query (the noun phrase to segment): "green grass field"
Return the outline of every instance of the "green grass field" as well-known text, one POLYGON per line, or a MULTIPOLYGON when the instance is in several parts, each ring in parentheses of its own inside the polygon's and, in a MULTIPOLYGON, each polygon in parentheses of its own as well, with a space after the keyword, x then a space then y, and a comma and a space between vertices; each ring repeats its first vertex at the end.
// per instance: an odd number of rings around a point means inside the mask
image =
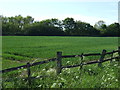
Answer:
MULTIPOLYGON (((28 62, 34 62, 43 60, 47 58, 51 58, 56 57, 56 52, 58 51, 62 51, 64 56, 65 55, 75 55, 83 53, 101 53, 104 48, 108 51, 116 50, 118 46, 118 38, 116 37, 68 37, 48 36, 3 36, 2 39, 2 57, 3 55, 2 64, 2 69, 23 65, 27 63, 28 62)), ((56 78, 55 71, 55 62, 52 62, 48 64, 39 65, 31 68, 32 70, 33 76, 45 75, 49 75, 51 77, 47 78, 42 78, 37 80, 33 80, 32 85, 31 87, 56 88, 98 88, 102 87, 109 88, 114 88, 118 87, 118 81, 117 77, 118 77, 117 73, 118 67, 117 68, 118 63, 116 62, 111 63, 107 62, 103 64, 104 69, 100 69, 97 65, 98 64, 93 65, 89 65, 84 67, 83 70, 79 70, 79 66, 78 68, 67 69, 63 69, 62 73, 58 76, 56 78), (92 70, 95 73, 91 73, 92 70)), ((21 84, 26 82, 25 81, 20 79, 16 81, 16 78, 12 77, 14 78, 11 80, 15 81, 10 83, 11 82, 6 81, 4 82, 3 87, 27 87, 27 84, 21 84)), ((19 72, 16 71, 3 74, 4 79, 12 76, 19 77, 24 76, 26 75, 22 75, 27 72, 24 70, 19 70, 19 72)), ((76 64, 80 62, 78 57, 73 59, 69 58, 67 59, 63 59, 63 65, 67 65, 76 64)), ((86 57, 88 58, 84 58, 89 61, 90 60, 98 59, 100 57, 86 57)))

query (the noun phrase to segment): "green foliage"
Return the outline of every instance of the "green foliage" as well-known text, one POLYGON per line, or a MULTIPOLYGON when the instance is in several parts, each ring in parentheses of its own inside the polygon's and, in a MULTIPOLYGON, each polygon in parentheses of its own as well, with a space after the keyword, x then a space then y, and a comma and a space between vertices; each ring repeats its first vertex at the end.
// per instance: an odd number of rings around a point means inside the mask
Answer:
POLYGON ((99 36, 100 32, 88 23, 79 21, 76 21, 76 27, 74 31, 74 35, 88 36, 99 36))
POLYGON ((2 34, 5 35, 17 35, 18 34, 20 29, 19 29, 18 25, 14 24, 13 25, 10 21, 9 23, 3 24, 2 27, 2 34))
MULTIPOLYGON (((111 51, 116 49, 117 47, 117 37, 70 37, 44 36, 2 36, 3 40, 2 45, 3 45, 2 50, 3 59, 2 60, 2 68, 5 69, 18 66, 25 65, 27 61, 28 62, 33 63, 33 62, 42 61, 46 58, 51 58, 56 57, 56 52, 58 51, 62 51, 64 56, 65 55, 77 55, 82 53, 86 54, 87 53, 100 53, 104 49, 108 50, 106 51, 111 51)), ((113 61, 112 63, 108 62, 106 62, 102 64, 103 68, 99 68, 97 64, 83 66, 83 69, 79 69, 81 68, 79 67, 68 69, 64 69, 61 71, 63 72, 58 75, 56 75, 56 62, 52 62, 45 64, 35 66, 31 67, 31 71, 32 77, 36 77, 38 79, 32 79, 31 85, 29 86, 27 79, 26 81, 27 73, 27 69, 20 69, 16 71, 5 73, 2 75, 3 79, 3 83, 2 84, 3 88, 54 88, 118 88, 118 71, 119 67, 117 62, 113 61)), ((67 65, 72 65, 80 63, 80 58, 76 57, 77 58, 66 58, 62 60, 62 65, 66 66, 67 65)), ((84 61, 97 60, 101 57, 84 57, 84 61)))
POLYGON ((31 16, 23 17, 20 15, 13 17, 2 17, 2 35, 24 35, 23 29, 25 26, 30 24, 33 23, 34 20, 31 16))
MULTIPOLYGON (((20 70, 16 72, 6 74, 8 78, 9 77, 12 77, 14 74, 14 76, 11 80, 6 78, 7 79, 3 79, 4 82, 3 85, 4 88, 21 88, 119 88, 118 83, 118 77, 117 73, 118 69, 118 65, 115 61, 110 64, 109 62, 108 62, 102 65, 105 67, 101 69, 96 65, 92 65, 84 66, 83 69, 80 70, 79 67, 75 68, 67 69, 63 69, 61 74, 57 75, 56 76, 55 69, 51 69, 51 68, 47 70, 45 69, 44 68, 45 64, 42 68, 41 66, 42 70, 38 71, 38 75, 37 76, 35 75, 37 79, 33 79, 30 86, 25 78, 23 78, 23 72, 25 73, 26 70, 20 70), (43 77, 39 78, 38 78, 41 74, 41 72, 43 77)), ((37 69, 37 68, 38 67, 34 68, 37 69)))
POLYGON ((100 31, 100 35, 103 36, 119 36, 120 28, 120 27, 119 23, 114 23, 107 26, 104 21, 101 21, 101 20, 97 22, 94 26, 94 27, 100 31))
POLYGON ((13 17, 2 17, 2 30, 3 30, 2 34, 5 35, 20 35, 41 36, 45 36, 49 35, 56 36, 66 35, 73 36, 118 36, 118 34, 117 34, 119 30, 119 24, 117 23, 112 24, 108 26, 106 25, 104 21, 101 20, 97 22, 94 26, 94 27, 88 23, 79 21, 73 19, 75 18, 70 18, 68 17, 63 20, 62 21, 55 18, 43 20, 41 21, 34 21, 34 18, 30 17, 32 16, 23 17, 20 15, 13 17))
POLYGON ((59 27, 49 26, 45 24, 37 23, 38 24, 34 24, 29 26, 25 28, 26 34, 26 35, 30 35, 33 36, 31 35, 36 36, 40 36, 53 35, 64 35, 64 33, 61 29, 57 28, 59 27))
POLYGON ((68 35, 72 35, 75 28, 76 23, 75 22, 73 18, 65 18, 63 21, 63 26, 64 24, 65 31, 67 34, 68 35))
POLYGON ((105 35, 110 36, 119 36, 120 28, 120 27, 119 23, 114 23, 110 25, 109 25, 105 33, 105 35))

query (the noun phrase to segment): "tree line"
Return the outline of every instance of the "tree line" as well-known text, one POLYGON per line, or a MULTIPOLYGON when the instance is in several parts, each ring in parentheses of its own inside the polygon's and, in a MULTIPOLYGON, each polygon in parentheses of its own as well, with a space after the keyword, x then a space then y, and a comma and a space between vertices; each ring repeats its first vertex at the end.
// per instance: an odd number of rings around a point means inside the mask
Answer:
POLYGON ((101 21, 96 22, 94 26, 90 25, 89 23, 83 22, 79 20, 78 21, 76 20, 75 22, 74 18, 70 18, 68 17, 63 20, 55 19, 57 18, 48 19, 40 21, 34 21, 34 18, 32 16, 28 16, 24 17, 20 15, 12 17, 6 17, 2 16, 2 35, 8 35, 29 36, 118 36, 120 29, 120 24, 118 23, 113 23, 109 25, 106 25, 104 21, 100 20, 101 21))

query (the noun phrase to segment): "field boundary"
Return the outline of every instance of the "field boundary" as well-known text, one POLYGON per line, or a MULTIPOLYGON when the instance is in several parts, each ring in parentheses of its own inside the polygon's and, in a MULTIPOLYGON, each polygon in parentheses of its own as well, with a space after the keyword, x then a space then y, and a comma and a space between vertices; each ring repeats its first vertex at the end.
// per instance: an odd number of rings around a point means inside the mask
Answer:
POLYGON ((4 73, 9 72, 16 70, 23 69, 23 68, 27 68, 27 77, 28 75, 27 79, 30 85, 32 77, 31 76, 31 72, 30 67, 42 64, 48 63, 52 61, 56 61, 56 73, 57 75, 61 73, 63 68, 69 68, 80 67, 81 70, 84 65, 97 64, 98 62, 98 67, 102 67, 102 63, 108 61, 112 62, 113 59, 117 59, 115 60, 118 61, 120 60, 120 48, 119 46, 118 50, 113 50, 112 52, 108 52, 104 49, 103 48, 102 53, 97 53, 83 54, 83 53, 79 55, 64 55, 63 57, 62 52, 57 52, 57 54, 55 58, 48 59, 46 60, 33 63, 32 64, 28 62, 26 65, 24 65, 16 67, 5 69, 0 71, 0 73, 4 73), (62 66, 62 58, 76 58, 74 57, 79 57, 81 58, 81 62, 78 64, 74 65, 62 66), (84 62, 84 58, 82 58, 86 56, 100 56, 99 60, 90 61, 86 62, 84 62), (111 57, 106 59, 105 60, 105 55, 108 55, 111 54, 111 57), (119 55, 114 57, 113 54, 115 53, 119 53, 117 54, 119 55))
MULTIPOLYGON (((12 71, 20 69, 27 68, 28 67, 28 63, 29 63, 29 67, 30 67, 42 64, 48 63, 52 61, 57 61, 58 68, 59 67, 60 68, 64 68, 73 67, 71 66, 66 66, 58 65, 59 64, 61 63, 63 57, 64 58, 70 58, 81 57, 81 61, 82 61, 84 56, 100 56, 103 58, 95 61, 83 62, 81 64, 77 64, 80 66, 81 65, 85 65, 90 64, 99 63, 99 67, 101 63, 102 65, 102 62, 110 61, 111 60, 112 62, 112 59, 119 59, 120 57, 120 46, 118 50, 114 50, 111 52, 106 52, 106 50, 103 50, 102 53, 97 53, 83 54, 83 53, 80 55, 66 55, 62 56, 62 52, 57 52, 57 57, 56 58, 52 58, 42 61, 37 62, 30 64, 29 62, 25 65, 20 66, 6 69, 0 71, 0 73, 3 73, 12 71), (109 59, 104 60, 105 55, 109 55, 107 54, 113 54, 111 55, 112 57, 109 59), (117 51, 119 56, 115 57, 113 57, 114 52, 115 54, 117 51)), ((76 66, 78 65, 74 65, 72 66, 76 66)))

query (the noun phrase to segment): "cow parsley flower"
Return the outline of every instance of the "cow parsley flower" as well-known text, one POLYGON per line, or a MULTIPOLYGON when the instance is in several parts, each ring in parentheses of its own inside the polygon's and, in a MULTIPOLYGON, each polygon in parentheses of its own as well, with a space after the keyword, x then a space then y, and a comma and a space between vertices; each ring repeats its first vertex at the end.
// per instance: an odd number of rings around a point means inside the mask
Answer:
POLYGON ((37 86, 39 87, 43 86, 41 85, 37 86))
POLYGON ((114 80, 117 82, 118 80, 119 79, 114 80))
POLYGON ((54 84, 50 87, 53 88, 56 86, 56 83, 52 83, 54 84))
POLYGON ((80 78, 78 77, 80 76, 76 76, 76 79, 80 78))
POLYGON ((67 64, 71 63, 69 62, 71 61, 67 61, 67 64))

